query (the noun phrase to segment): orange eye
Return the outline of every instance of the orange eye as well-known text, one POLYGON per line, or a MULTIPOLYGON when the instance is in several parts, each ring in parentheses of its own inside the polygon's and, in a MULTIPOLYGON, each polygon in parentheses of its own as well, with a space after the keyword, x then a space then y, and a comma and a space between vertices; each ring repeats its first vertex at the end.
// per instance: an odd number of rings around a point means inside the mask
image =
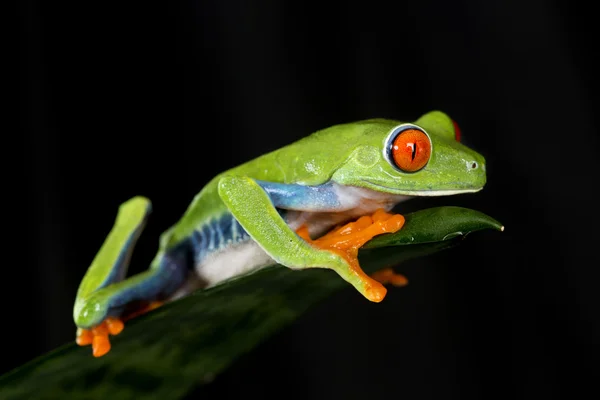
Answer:
POLYGON ((428 136, 422 130, 411 128, 403 131, 393 140, 390 151, 392 158, 397 167, 403 171, 410 172, 414 172, 419 170, 425 166, 429 160, 431 155, 431 143, 428 136))

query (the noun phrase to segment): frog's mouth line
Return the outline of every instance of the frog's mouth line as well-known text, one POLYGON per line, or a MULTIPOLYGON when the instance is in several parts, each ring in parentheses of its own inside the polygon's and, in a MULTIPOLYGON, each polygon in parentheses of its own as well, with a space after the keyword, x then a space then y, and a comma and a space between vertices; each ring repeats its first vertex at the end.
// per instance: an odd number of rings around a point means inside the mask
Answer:
POLYGON ((445 196, 468 193, 474 193, 482 190, 484 187, 473 188, 459 189, 437 190, 416 190, 412 191, 408 190, 400 190, 386 186, 366 180, 360 180, 365 183, 367 188, 379 190, 383 189, 384 191, 392 194, 396 194, 410 196, 434 197, 437 196, 445 196))

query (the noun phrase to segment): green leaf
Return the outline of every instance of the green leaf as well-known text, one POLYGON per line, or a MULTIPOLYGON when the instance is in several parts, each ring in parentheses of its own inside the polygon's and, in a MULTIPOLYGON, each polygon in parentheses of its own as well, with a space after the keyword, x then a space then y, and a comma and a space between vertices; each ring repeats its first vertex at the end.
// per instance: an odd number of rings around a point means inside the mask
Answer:
MULTIPOLYGON (((105 357, 93 358, 89 347, 79 347, 72 343, 61 347, 26 364, 0 377, 0 399, 29 399, 134 398, 157 399, 181 397, 203 381, 208 382, 243 353, 247 352, 274 333, 292 322, 308 309, 340 289, 355 290, 332 271, 321 269, 298 271, 275 265, 251 274, 233 279, 210 289, 198 291, 187 297, 164 306, 128 322, 124 331, 111 339, 113 348, 105 357)), ((457 245, 468 233, 484 229, 503 230, 502 225, 491 217, 473 210, 456 207, 440 207, 420 211, 406 215, 406 224, 399 232, 374 238, 360 250, 359 261, 365 272, 370 273, 387 266, 394 266, 407 259, 428 255, 457 245)))

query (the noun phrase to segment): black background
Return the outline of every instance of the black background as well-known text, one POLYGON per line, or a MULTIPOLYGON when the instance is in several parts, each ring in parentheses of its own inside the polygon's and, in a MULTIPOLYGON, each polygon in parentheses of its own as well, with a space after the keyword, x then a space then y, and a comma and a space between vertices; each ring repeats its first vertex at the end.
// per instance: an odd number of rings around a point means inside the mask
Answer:
POLYGON ((1 300, 4 305, 2 373, 74 338, 72 306, 78 283, 113 223, 118 204, 139 193, 152 199, 154 212, 135 252, 132 273, 144 269, 156 248, 159 233, 179 218, 192 198, 214 174, 325 127, 364 118, 385 117, 411 121, 433 108, 445 111, 461 125, 464 141, 488 158, 488 185, 478 194, 414 201, 399 211, 444 204, 476 208, 502 221, 507 231, 474 233, 458 248, 410 262, 398 269, 409 277, 409 287, 391 290, 383 304, 370 304, 349 287, 243 358, 199 394, 366 398, 572 398, 596 387, 600 377, 598 276, 596 195, 590 189, 596 185, 598 168, 597 83, 597 23, 591 10, 579 9, 567 1, 479 2, 474 1, 362 2, 254 2, 210 1, 107 5, 99 1, 62 5, 52 2, 20 2, 20 134, 15 136, 25 150, 6 172, 23 186, 9 193, 16 220, 4 253, 18 256, 6 265, 1 300))

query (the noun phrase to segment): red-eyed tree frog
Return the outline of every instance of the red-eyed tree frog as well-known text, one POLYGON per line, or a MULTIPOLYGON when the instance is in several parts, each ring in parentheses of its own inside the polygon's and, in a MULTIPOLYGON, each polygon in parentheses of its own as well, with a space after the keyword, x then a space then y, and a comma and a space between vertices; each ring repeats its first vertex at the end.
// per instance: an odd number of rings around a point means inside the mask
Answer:
POLYGON ((391 274, 381 274, 375 279, 362 272, 357 260, 358 249, 374 236, 400 230, 404 222, 403 215, 390 213, 397 203, 415 196, 438 196, 480 191, 486 183, 485 157, 460 143, 460 129, 450 117, 439 111, 431 111, 412 123, 383 119, 373 119, 333 126, 219 174, 201 189, 178 222, 160 236, 158 251, 148 270, 125 279, 132 251, 150 211, 150 200, 140 196, 132 198, 120 206, 115 223, 81 282, 74 305, 73 316, 77 328, 76 340, 79 345, 92 345, 93 355, 99 358, 110 350, 109 334, 118 334, 124 327, 123 321, 166 302, 177 299, 199 288, 211 287, 225 280, 277 263, 293 269, 326 268, 334 271, 369 301, 380 302, 386 295, 384 284, 395 281, 391 274))

